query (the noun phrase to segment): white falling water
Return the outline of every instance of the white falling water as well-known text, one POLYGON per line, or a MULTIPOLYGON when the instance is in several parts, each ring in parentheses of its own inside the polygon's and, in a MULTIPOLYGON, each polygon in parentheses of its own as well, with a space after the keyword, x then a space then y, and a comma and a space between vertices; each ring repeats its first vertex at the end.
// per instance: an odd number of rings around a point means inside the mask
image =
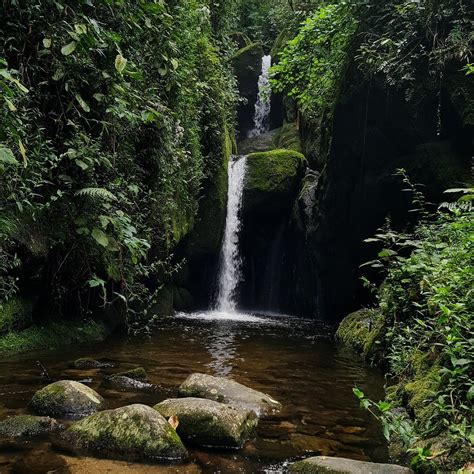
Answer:
POLYGON ((234 312, 237 306, 236 295, 237 288, 241 278, 241 272, 242 262, 239 251, 239 232, 241 227, 240 212, 242 201, 246 168, 246 156, 234 157, 229 161, 228 170, 228 193, 227 212, 225 230, 223 243, 221 251, 221 260, 219 274, 219 287, 217 303, 217 310, 224 312, 234 312))
POLYGON ((255 105, 254 124, 254 129, 249 132, 249 137, 255 137, 269 131, 270 127, 271 95, 269 70, 270 70, 272 59, 271 55, 267 55, 262 57, 262 72, 259 78, 258 85, 259 93, 257 101, 255 105))

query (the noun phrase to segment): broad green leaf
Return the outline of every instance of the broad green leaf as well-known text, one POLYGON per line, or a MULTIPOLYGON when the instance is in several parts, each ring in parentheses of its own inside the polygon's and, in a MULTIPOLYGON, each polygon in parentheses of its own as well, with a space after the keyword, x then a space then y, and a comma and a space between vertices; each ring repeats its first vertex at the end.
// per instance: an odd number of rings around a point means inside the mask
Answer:
POLYGON ((96 241, 98 244, 105 248, 108 246, 109 242, 107 235, 101 230, 95 227, 92 231, 92 236, 96 241))
POLYGON ((26 169, 28 163, 27 159, 26 150, 23 144, 21 138, 18 142, 19 149, 23 160, 23 165, 26 169))
POLYGON ((364 393, 359 389, 356 387, 355 386, 352 390, 354 394, 357 398, 361 400, 362 399, 365 397, 364 393))
POLYGON ((174 70, 178 70, 177 69, 179 65, 179 61, 177 59, 173 58, 172 57, 171 62, 172 66, 174 70))
POLYGON ((44 38, 43 41, 43 46, 47 49, 49 49, 51 47, 52 41, 50 38, 44 38))
POLYGON ((8 107, 11 112, 16 112, 17 110, 16 106, 12 103, 9 99, 5 98, 5 101, 8 107))
POLYGON ((75 97, 78 102, 83 110, 86 112, 90 112, 90 108, 89 106, 79 94, 75 94, 75 97))
POLYGON ((88 165, 83 161, 79 159, 76 159, 75 161, 76 165, 80 167, 82 170, 86 170, 88 169, 88 165))
POLYGON ((75 51, 77 46, 77 42, 75 41, 74 41, 62 47, 61 52, 63 55, 67 56, 71 54, 75 51))
POLYGON ((115 59, 115 66, 116 70, 120 73, 122 73, 125 68, 127 63, 127 59, 124 58, 121 54, 117 54, 116 58, 115 59))
POLYGON ((17 165, 19 164, 10 148, 2 147, 0 147, 0 163, 5 164, 17 165))

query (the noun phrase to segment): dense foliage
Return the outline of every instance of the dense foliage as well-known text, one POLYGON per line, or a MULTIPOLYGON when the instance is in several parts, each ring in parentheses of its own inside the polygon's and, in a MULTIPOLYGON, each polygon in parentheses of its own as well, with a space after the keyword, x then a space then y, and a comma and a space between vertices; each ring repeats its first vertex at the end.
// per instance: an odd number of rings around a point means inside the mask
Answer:
POLYGON ((79 312, 89 309, 99 289, 103 301, 123 300, 130 310, 134 299, 146 300, 150 295, 150 274, 159 280, 168 269, 167 258, 173 248, 192 227, 202 182, 221 161, 227 134, 233 125, 233 80, 225 61, 216 49, 217 35, 210 22, 220 16, 207 2, 195 0, 140 2, 103 0, 98 2, 12 2, 4 0, 0 30, 3 56, 0 66, 0 86, 2 93, 0 124, 0 297, 4 303, 16 292, 23 273, 33 273, 42 284, 52 303, 74 302, 73 308, 79 312))
POLYGON ((383 345, 388 366, 388 374, 395 384, 389 384, 387 401, 376 404, 366 399, 359 390, 354 390, 366 408, 378 410, 388 438, 392 433, 401 438, 406 448, 413 453, 413 463, 427 465, 432 460, 450 469, 464 459, 449 459, 453 446, 469 454, 469 447, 474 441, 472 406, 474 395, 472 368, 474 361, 474 295, 472 285, 474 278, 474 214, 472 208, 472 189, 452 191, 466 193, 459 203, 444 206, 434 217, 425 211, 422 194, 408 179, 402 170, 407 189, 414 192, 417 213, 421 211, 422 219, 411 233, 402 233, 386 228, 367 241, 383 244, 377 260, 368 263, 387 272, 384 282, 377 291, 378 306, 377 311, 387 331, 378 342, 383 345), (391 406, 407 405, 416 419, 413 426, 404 419, 390 411, 391 406), (419 439, 432 439, 431 443, 420 444, 419 439), (437 440, 436 436, 446 432, 441 438, 437 440))
MULTIPOLYGON (((274 69, 273 85, 276 90, 283 91, 297 100, 302 112, 307 114, 309 118, 334 105, 338 89, 344 78, 345 66, 350 59, 355 58, 359 69, 367 78, 380 79, 390 85, 404 90, 408 99, 419 99, 423 90, 442 87, 447 71, 463 69, 467 73, 472 72, 472 54, 474 46, 472 31, 474 23, 473 11, 465 3, 454 0, 416 0, 378 2, 361 0, 352 2, 326 2, 307 20, 297 36, 289 43, 280 56, 280 62, 274 69)), ((470 101, 469 92, 463 91, 466 101, 470 101)))

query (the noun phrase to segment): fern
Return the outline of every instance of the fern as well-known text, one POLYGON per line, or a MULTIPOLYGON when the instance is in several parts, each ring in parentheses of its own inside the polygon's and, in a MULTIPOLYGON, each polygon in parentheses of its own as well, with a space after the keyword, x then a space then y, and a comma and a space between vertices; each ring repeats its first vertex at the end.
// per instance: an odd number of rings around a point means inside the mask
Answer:
POLYGON ((88 187, 90 188, 84 188, 76 192, 74 196, 82 197, 86 197, 97 200, 114 201, 118 201, 115 195, 106 189, 104 188, 88 187))

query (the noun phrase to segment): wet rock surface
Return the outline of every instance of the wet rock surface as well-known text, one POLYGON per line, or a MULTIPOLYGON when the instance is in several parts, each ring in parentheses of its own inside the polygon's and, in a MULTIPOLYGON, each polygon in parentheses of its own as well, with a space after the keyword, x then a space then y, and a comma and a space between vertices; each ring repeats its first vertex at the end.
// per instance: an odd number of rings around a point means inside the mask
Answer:
POLYGON ((142 404, 135 404, 112 410, 108 410, 96 413, 74 424, 63 433, 56 443, 59 447, 78 454, 88 454, 104 458, 117 459, 123 459, 131 461, 153 460, 157 461, 172 460, 181 460, 187 456, 187 452, 178 435, 165 418, 152 408, 142 404))
POLYGON ((16 416, 12 416, 0 422, 0 437, 14 438, 25 437, 32 437, 46 435, 52 432, 61 430, 63 426, 53 418, 47 417, 27 415, 20 415, 16 416))
POLYGON ((210 447, 229 448, 239 448, 250 436, 257 424, 256 414, 251 410, 240 409, 211 400, 196 398, 182 398, 180 399, 168 399, 158 404, 153 408, 167 418, 176 416, 179 423, 177 427, 177 433, 184 439, 195 445, 210 447))
POLYGON ((83 358, 76 359, 72 364, 73 368, 77 369, 82 370, 94 369, 109 368, 113 367, 113 364, 99 361, 88 357, 83 358))
POLYGON ((317 456, 297 462, 291 465, 289 469, 289 473, 305 473, 310 474, 315 473, 322 473, 375 474, 409 474, 413 472, 411 469, 397 465, 373 463, 342 458, 335 457, 317 456))
POLYGON ((281 404, 270 396, 266 394, 245 386, 231 379, 196 373, 189 376, 179 388, 179 394, 183 397, 195 397, 204 398, 246 409, 253 410, 258 416, 270 414, 281 409, 281 404))
POLYGON ((51 384, 43 388, 35 393, 30 403, 31 408, 37 413, 41 415, 52 416, 61 416, 71 418, 78 418, 89 415, 100 409, 103 405, 104 400, 96 391, 81 383, 67 380, 63 380, 51 384))

